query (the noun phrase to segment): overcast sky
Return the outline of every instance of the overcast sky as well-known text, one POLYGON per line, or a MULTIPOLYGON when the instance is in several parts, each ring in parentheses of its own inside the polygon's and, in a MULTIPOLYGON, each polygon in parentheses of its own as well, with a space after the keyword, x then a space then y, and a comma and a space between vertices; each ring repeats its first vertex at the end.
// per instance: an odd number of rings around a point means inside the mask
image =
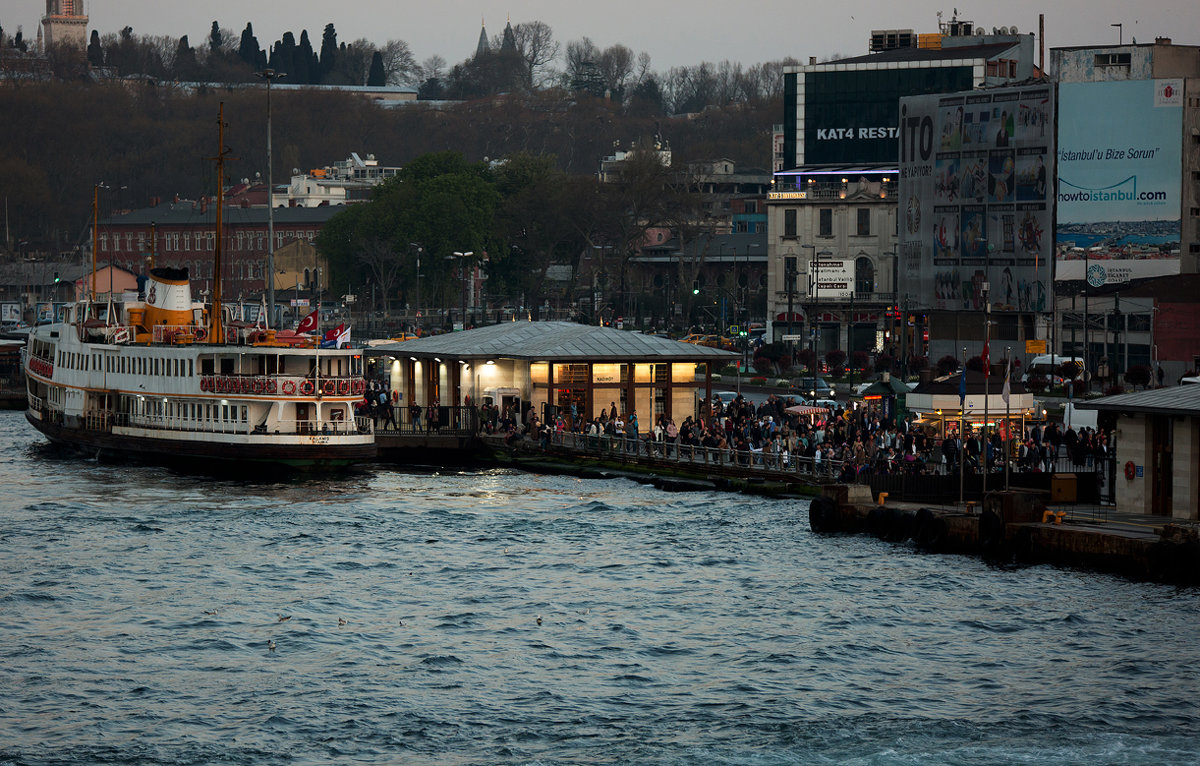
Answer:
MULTIPOLYGON (((364 38, 381 45, 390 39, 406 40, 419 62, 437 53, 452 65, 473 54, 482 20, 490 36, 501 33, 509 17, 514 24, 538 19, 550 25, 560 44, 587 36, 600 48, 620 43, 638 53, 649 52, 653 70, 727 59, 749 65, 791 56, 801 60, 865 54, 871 29, 911 28, 918 32, 937 32, 938 10, 946 21, 954 14, 953 0, 944 3, 931 0, 829 0, 762 0, 745 4, 722 0, 507 0, 503 3, 474 0, 348 0, 340 3, 318 0, 85 0, 90 29, 113 34, 128 24, 138 35, 187 35, 194 46, 206 40, 213 19, 239 35, 249 21, 263 49, 290 30, 297 36, 306 28, 315 48, 319 46, 323 27, 332 21, 342 43, 364 38)), ((1020 33, 1036 31, 1039 11, 1045 13, 1047 58, 1049 47, 1118 43, 1118 33, 1125 41, 1152 42, 1155 36, 1170 36, 1177 44, 1200 45, 1200 8, 1194 0, 1010 0, 1005 3, 959 4, 959 17, 986 28, 1015 25, 1020 33)), ((8 35, 21 26, 27 39, 35 39, 45 0, 0 0, 0 24, 8 35)))

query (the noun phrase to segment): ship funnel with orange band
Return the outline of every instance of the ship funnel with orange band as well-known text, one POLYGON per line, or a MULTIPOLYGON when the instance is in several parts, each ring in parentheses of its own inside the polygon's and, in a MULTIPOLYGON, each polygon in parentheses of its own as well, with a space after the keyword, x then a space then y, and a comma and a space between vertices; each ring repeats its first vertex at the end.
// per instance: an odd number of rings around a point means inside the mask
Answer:
POLYGON ((148 329, 157 325, 185 326, 192 324, 192 303, 188 270, 165 267, 151 269, 146 286, 145 301, 144 326, 148 329))

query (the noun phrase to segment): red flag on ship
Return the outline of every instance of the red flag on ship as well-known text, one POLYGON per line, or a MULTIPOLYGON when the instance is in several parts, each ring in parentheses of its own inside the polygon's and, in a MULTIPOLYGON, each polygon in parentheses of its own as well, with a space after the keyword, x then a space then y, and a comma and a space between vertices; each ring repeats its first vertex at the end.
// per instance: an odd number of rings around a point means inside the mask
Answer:
POLYGON ((329 341, 336 341, 344 331, 345 327, 344 323, 335 328, 328 331, 324 334, 324 340, 329 341))
POLYGON ((318 311, 314 310, 313 312, 301 319, 295 330, 299 333, 309 333, 317 329, 318 325, 318 311))

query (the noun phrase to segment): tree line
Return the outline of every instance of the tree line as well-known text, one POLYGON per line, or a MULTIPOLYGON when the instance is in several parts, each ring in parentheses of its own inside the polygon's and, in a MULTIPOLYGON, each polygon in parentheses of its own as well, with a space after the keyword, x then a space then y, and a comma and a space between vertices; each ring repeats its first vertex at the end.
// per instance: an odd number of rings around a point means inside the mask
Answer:
MULTIPOLYGON (((688 315, 695 296, 688 290, 646 296, 644 286, 633 282, 629 259, 639 253, 650 229, 669 227, 686 242, 714 232, 701 213, 705 200, 693 174, 663 166, 652 150, 633 151, 615 181, 602 182, 594 175, 571 175, 558 168, 552 156, 518 152, 498 162, 470 162, 454 151, 427 154, 407 164, 397 176, 378 186, 368 203, 348 207, 329 220, 318 237, 317 246, 328 260, 333 291, 364 293, 363 285, 375 285, 376 311, 458 306, 464 270, 483 262, 489 302, 527 306, 536 320, 543 304, 567 306, 580 290, 598 288, 617 314, 628 314, 634 304, 666 317, 669 302, 682 302, 688 315), (551 266, 571 266, 571 281, 551 279, 551 266), (577 269, 584 257, 593 264, 587 274, 577 269)), ((706 254, 701 247, 697 255, 676 260, 671 280, 679 286, 696 279, 706 254)), ((580 317, 590 321, 600 306, 587 306, 580 317)))
MULTIPOLYGON (((215 86, 189 90, 166 83, 16 82, 0 91, 0 196, 6 200, 8 225, 15 241, 26 240, 30 250, 69 250, 86 240, 93 184, 103 183, 101 215, 144 206, 151 197, 194 199, 211 194, 216 185, 211 165, 218 101, 226 102, 227 141, 238 161, 230 163, 228 180, 266 178, 266 101, 262 86, 215 86)), ((727 157, 743 167, 770 168, 771 128, 782 107, 780 99, 709 110, 688 119, 651 116, 606 99, 554 90, 539 91, 525 96, 446 105, 412 104, 400 109, 385 109, 358 95, 330 90, 276 91, 272 96, 274 179, 287 179, 294 168, 304 172, 347 158, 351 152, 375 154, 383 165, 401 166, 425 154, 456 150, 473 163, 523 153, 551 157, 555 168, 568 175, 595 176, 602 158, 613 153, 615 142, 626 148, 640 140, 644 146, 657 135, 670 143, 676 163, 727 157), (316 121, 312 115, 337 115, 316 121)))
MULTIPOLYGON (((392 38, 381 46, 367 40, 340 41, 333 23, 326 24, 316 47, 305 29, 297 38, 291 30, 264 48, 249 22, 239 35, 214 20, 207 38, 194 46, 188 37, 138 35, 130 25, 113 34, 93 30, 82 60, 61 49, 42 52, 54 75, 69 80, 97 71, 121 78, 136 76, 176 82, 236 83, 253 82, 257 73, 270 67, 292 84, 403 86, 417 88, 419 98, 433 100, 469 100, 504 94, 529 94, 537 91, 560 90, 606 98, 648 115, 664 116, 771 99, 781 94, 783 67, 797 63, 794 58, 745 66, 727 60, 653 71, 649 53, 636 53, 620 43, 602 49, 587 37, 560 44, 549 25, 538 20, 506 26, 502 34, 492 36, 489 47, 452 66, 439 54, 417 63, 406 41, 392 38)), ((0 58, 32 55, 21 31, 9 36, 0 24, 0 58)), ((0 80, 7 69, 0 62, 0 80)))

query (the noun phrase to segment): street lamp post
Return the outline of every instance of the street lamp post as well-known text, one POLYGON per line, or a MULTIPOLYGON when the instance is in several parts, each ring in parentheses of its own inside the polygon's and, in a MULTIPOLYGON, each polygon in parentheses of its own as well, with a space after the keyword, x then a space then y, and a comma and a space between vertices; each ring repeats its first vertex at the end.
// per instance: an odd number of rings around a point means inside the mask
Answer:
POLYGON ((462 288, 462 304, 461 311, 462 329, 466 331, 466 292, 467 282, 466 259, 473 256, 473 251, 454 251, 453 256, 459 258, 460 270, 463 281, 462 288))
POLYGON ((990 443, 990 439, 988 434, 990 365, 989 343, 990 337, 990 283, 986 281, 981 284, 981 291, 985 305, 985 335, 982 358, 984 370, 984 416, 982 426, 982 450, 983 462, 981 499, 986 495, 987 477, 989 468, 987 451, 990 443))
POLYGON ((410 247, 416 247, 415 295, 414 319, 420 318, 420 301, 421 297, 420 286, 420 272, 421 268, 420 261, 423 248, 417 243, 410 243, 410 247))

